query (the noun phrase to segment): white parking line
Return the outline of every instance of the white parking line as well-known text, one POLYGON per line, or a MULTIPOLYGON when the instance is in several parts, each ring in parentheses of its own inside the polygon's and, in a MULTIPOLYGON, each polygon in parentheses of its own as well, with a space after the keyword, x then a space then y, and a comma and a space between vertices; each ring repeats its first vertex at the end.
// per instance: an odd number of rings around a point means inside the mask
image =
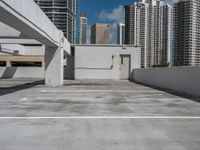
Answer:
POLYGON ((138 91, 140 90, 137 91, 129 90, 41 90, 42 93, 120 93, 118 92, 123 93, 166 93, 163 91, 154 91, 152 90, 153 91, 147 90, 149 91, 144 90, 140 91, 142 90, 138 91))
POLYGON ((0 120, 5 120, 14 119, 18 120, 23 119, 29 120, 40 119, 200 119, 200 116, 70 116, 68 117, 0 117, 0 120))

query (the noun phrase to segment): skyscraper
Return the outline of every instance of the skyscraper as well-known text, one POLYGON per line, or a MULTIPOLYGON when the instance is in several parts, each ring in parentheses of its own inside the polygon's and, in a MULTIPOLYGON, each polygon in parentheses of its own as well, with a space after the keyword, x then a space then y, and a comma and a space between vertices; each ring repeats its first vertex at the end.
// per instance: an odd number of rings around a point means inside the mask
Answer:
POLYGON ((86 44, 87 42, 87 18, 85 14, 83 13, 81 13, 80 18, 80 44, 86 44))
POLYGON ((170 62, 171 40, 172 32, 172 7, 166 3, 162 1, 158 0, 140 0, 142 1, 126 6, 125 5, 125 9, 126 39, 126 44, 131 44, 139 46, 141 46, 141 61, 142 67, 150 67, 154 66, 165 65, 169 62, 170 62))
POLYGON ((148 4, 144 2, 138 2, 140 3, 135 3, 131 5, 125 6, 125 17, 126 31, 125 35, 126 39, 125 40, 126 44, 130 44, 138 46, 141 46, 141 67, 143 67, 143 68, 147 66, 147 55, 148 29, 148 4))
POLYGON ((200 64, 200 17, 199 19, 200 13, 199 9, 200 7, 200 1, 198 0, 180 0, 179 2, 175 3, 174 8, 174 32, 173 53, 173 60, 174 65, 189 66, 199 66, 200 64))
POLYGON ((119 23, 117 26, 117 44, 121 44, 119 45, 125 44, 125 24, 119 23))
POLYGON ((76 28, 75 35, 75 39, 74 43, 79 44, 80 42, 80 0, 73 0, 74 2, 75 4, 76 2, 76 16, 75 14, 76 18, 75 16, 76 19, 75 20, 76 24, 75 27, 76 25, 75 30, 76 28))
POLYGON ((58 29, 62 30, 65 36, 71 44, 72 43, 76 43, 77 39, 79 35, 79 27, 78 27, 80 19, 79 18, 79 0, 35 0, 35 1, 49 18, 56 26, 58 29))
POLYGON ((109 28, 110 28, 108 24, 104 24, 98 23, 96 24, 94 24, 91 28, 91 44, 109 44, 109 28))

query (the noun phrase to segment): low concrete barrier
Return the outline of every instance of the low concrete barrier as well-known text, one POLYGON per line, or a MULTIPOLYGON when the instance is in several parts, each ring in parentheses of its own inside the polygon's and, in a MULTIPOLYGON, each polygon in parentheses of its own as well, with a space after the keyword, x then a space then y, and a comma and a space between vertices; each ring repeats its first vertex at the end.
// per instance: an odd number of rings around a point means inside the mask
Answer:
POLYGON ((44 67, 0 67, 0 78, 44 78, 44 67))
POLYGON ((153 86, 161 88, 166 89, 172 90, 176 92, 188 94, 189 95, 200 96, 200 67, 173 67, 171 68, 159 68, 139 69, 134 69, 133 72, 133 77, 134 81, 144 84, 153 86))

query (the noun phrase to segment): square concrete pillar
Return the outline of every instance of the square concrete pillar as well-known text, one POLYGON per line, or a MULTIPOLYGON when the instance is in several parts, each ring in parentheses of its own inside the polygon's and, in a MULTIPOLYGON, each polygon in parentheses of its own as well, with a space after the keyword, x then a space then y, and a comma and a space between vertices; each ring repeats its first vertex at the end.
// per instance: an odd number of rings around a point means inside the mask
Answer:
POLYGON ((8 60, 6 62, 6 67, 11 67, 11 62, 12 61, 8 60))
POLYGON ((45 84, 48 86, 58 86, 63 85, 63 68, 64 62, 63 57, 64 53, 63 48, 59 47, 60 48, 50 47, 45 47, 45 84))

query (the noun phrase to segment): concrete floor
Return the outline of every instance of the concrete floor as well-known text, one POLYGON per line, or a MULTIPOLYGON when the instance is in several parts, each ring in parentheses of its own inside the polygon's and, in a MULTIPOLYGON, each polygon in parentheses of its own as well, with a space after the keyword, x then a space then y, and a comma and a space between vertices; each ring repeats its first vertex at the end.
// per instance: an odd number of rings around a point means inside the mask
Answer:
POLYGON ((173 91, 161 91, 126 81, 65 81, 65 85, 61 87, 46 87, 42 85, 42 81, 22 79, 14 79, 10 80, 0 80, 0 150, 61 150, 65 149, 70 150, 77 150, 81 149, 86 150, 200 150, 200 119, 190 117, 200 117, 200 98, 196 97, 189 97, 182 94, 182 97, 170 94, 173 91), (4 117, 25 117, 23 118, 2 118, 4 117), (180 117, 178 119, 172 117, 180 117))

